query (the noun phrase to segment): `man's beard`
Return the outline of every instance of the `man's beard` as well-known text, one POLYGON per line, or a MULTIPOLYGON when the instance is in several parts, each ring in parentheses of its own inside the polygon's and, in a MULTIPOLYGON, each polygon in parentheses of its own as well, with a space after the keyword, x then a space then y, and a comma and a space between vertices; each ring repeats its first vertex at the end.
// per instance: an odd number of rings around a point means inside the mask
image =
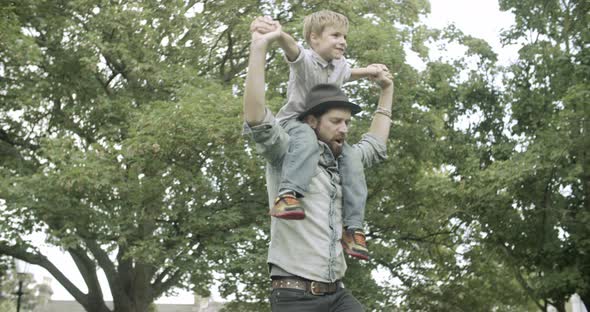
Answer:
POLYGON ((342 154, 342 151, 344 143, 345 138, 344 136, 340 136, 338 135, 330 139, 320 136, 320 132, 319 130, 321 126, 322 125, 318 124, 318 127, 314 130, 318 139, 319 140, 325 143, 330 149, 334 157, 337 158, 342 154), (336 140, 340 141, 341 143, 340 145, 336 140))
POLYGON ((334 157, 337 158, 342 154, 343 145, 337 143, 333 141, 329 142, 324 142, 327 144, 331 151, 334 157))

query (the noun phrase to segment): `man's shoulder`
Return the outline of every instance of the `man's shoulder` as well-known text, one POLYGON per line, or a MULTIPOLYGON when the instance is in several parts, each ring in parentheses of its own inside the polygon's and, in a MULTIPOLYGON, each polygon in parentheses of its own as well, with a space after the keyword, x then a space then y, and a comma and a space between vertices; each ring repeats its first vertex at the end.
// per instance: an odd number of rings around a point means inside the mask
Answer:
POLYGON ((244 125, 244 134, 248 134, 253 139, 256 144, 256 151, 260 154, 270 163, 275 163, 280 162, 288 147, 289 136, 283 128, 278 123, 270 111, 267 108, 265 118, 263 122, 254 126, 244 125))
POLYGON ((365 167, 369 167, 373 165, 381 162, 387 158, 387 152, 386 143, 382 141, 374 135, 370 133, 366 133, 362 136, 361 140, 351 146, 356 150, 356 152, 360 157, 365 167))

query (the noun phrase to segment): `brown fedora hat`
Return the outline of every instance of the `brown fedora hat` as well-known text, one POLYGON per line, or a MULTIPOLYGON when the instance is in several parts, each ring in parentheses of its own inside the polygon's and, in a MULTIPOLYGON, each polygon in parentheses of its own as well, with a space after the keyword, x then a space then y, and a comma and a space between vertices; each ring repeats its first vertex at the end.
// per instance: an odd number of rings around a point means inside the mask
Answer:
POLYGON ((314 86, 306 96, 306 107, 310 107, 298 116, 298 120, 302 120, 307 116, 316 112, 325 111, 331 108, 340 107, 348 108, 351 110, 351 114, 354 115, 358 113, 362 110, 361 107, 349 101, 343 91, 335 85, 331 84, 319 84, 314 86))

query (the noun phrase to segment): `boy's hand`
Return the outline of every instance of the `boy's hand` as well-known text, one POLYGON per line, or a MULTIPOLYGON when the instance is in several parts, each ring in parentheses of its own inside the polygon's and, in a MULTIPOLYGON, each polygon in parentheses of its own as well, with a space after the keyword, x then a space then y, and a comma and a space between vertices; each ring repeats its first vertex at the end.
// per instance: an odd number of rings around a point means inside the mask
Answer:
POLYGON ((271 17, 267 16, 259 16, 251 23, 250 27, 250 31, 253 32, 258 32, 262 34, 265 34, 276 30, 276 28, 281 26, 279 22, 272 19, 271 17))
POLYGON ((357 80, 362 78, 366 78, 371 81, 375 81, 379 76, 381 72, 389 72, 387 66, 380 64, 372 64, 363 68, 353 68, 351 71, 351 76, 349 80, 352 81, 357 80))
POLYGON ((377 79, 377 78, 381 72, 389 72, 389 71, 386 65, 382 64, 372 64, 368 66, 367 67, 367 68, 370 72, 369 80, 373 80, 377 79))
POLYGON ((260 40, 264 40, 268 43, 273 42, 281 36, 282 28, 279 22, 272 20, 272 18, 267 16, 263 17, 258 17, 252 22, 250 26, 250 30, 252 33, 252 43, 260 40))
POLYGON ((279 21, 275 20, 268 16, 258 17, 250 24, 250 30, 252 34, 253 43, 260 38, 267 38, 261 35, 268 35, 269 42, 276 40, 285 54, 286 59, 292 62, 296 60, 300 54, 300 48, 297 42, 288 34, 282 31, 282 27, 279 21))

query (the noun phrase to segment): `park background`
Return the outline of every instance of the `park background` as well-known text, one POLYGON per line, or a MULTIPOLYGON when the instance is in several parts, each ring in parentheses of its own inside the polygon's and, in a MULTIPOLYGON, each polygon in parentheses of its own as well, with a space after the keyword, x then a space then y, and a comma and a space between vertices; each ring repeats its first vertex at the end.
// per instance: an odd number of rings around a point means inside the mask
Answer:
MULTIPOLYGON (((251 142, 240 136, 241 93, 249 38, 248 25, 257 14, 278 17, 286 31, 300 39, 302 17, 324 7, 344 13, 351 21, 347 54, 354 67, 385 62, 396 74, 394 117, 387 162, 370 170, 367 226, 373 259, 367 263, 350 262, 346 283, 371 311, 539 311, 552 305, 562 312, 568 297, 577 292, 586 303, 589 299, 588 152, 588 3, 583 1, 499 1, 500 8, 510 13, 513 21, 498 34, 502 44, 512 48, 509 59, 498 57, 498 42, 480 40, 467 26, 424 23, 430 9, 429 1, 172 1, 168 2, 86 1, 3 1, 1 6, 0 75, 0 206, 0 248, 9 280, 14 277, 9 268, 14 256, 45 268, 89 311, 105 311, 104 298, 114 299, 117 311, 143 311, 152 301, 180 288, 207 296, 213 285, 217 296, 231 299, 229 311, 265 311, 268 285, 265 264, 268 223, 262 161, 253 154, 251 142), (74 258, 72 264, 43 256, 47 246, 56 246, 74 258), (71 271, 78 271, 82 278, 72 283, 71 271)), ((268 55, 269 100, 275 112, 284 99, 287 68, 277 48, 268 55)), ((355 119, 352 140, 359 137, 376 105, 376 86, 362 82, 348 85, 349 94, 364 106, 366 114, 355 119)), ((494 22, 476 19, 471 25, 494 22)))

